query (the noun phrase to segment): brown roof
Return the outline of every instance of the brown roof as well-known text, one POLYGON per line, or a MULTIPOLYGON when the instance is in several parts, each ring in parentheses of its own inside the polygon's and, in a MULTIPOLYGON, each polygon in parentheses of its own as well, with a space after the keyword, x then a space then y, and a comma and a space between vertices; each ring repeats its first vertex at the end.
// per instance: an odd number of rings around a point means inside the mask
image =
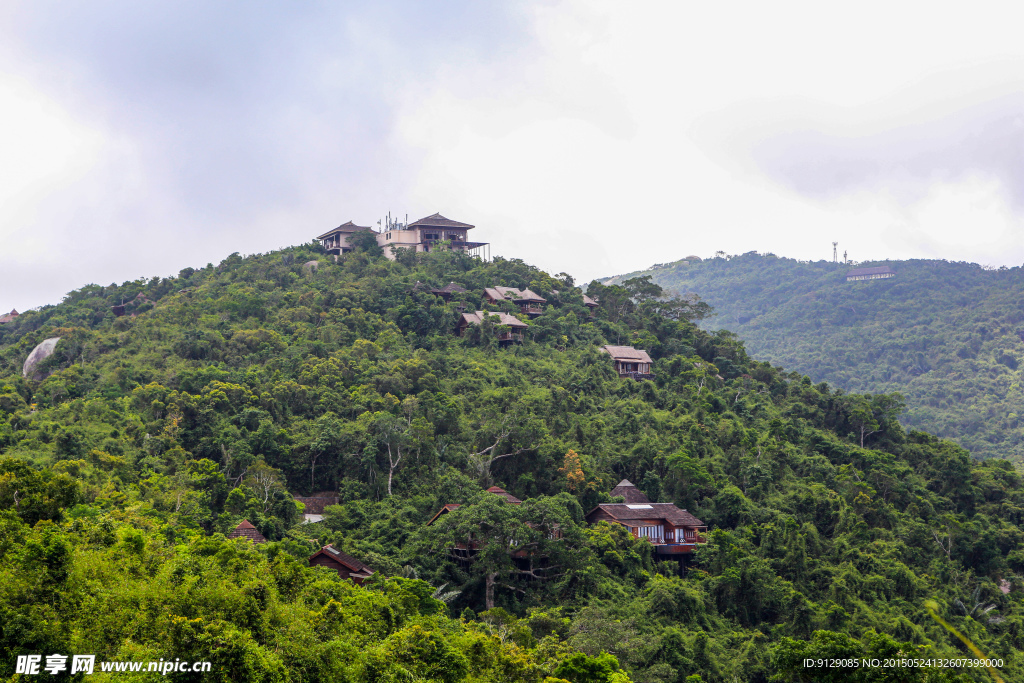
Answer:
POLYGON ((334 548, 332 543, 324 546, 318 551, 308 558, 310 562, 319 555, 324 555, 345 566, 355 575, 366 575, 362 578, 368 577, 376 571, 349 555, 334 548))
POLYGON ((19 315, 18 311, 16 309, 12 309, 11 313, 0 315, 0 323, 6 323, 11 321, 15 317, 19 315))
POLYGON ((588 516, 598 509, 605 511, 617 521, 627 522, 625 521, 648 519, 663 519, 674 526, 705 527, 704 523, 693 515, 671 503, 652 503, 632 504, 624 503, 616 504, 604 503, 597 506, 588 516))
POLYGON ((627 504, 647 503, 651 502, 645 494, 635 487, 632 483, 624 478, 616 487, 611 490, 610 497, 622 496, 627 504))
POLYGON ((440 516, 460 507, 460 504, 454 503, 445 504, 427 523, 427 527, 428 526, 432 525, 440 516))
POLYGON ((331 235, 339 232, 344 233, 353 233, 357 231, 367 231, 373 229, 368 226, 357 226, 350 220, 345 223, 317 237, 316 239, 324 239, 331 235))
POLYGON ((478 311, 471 313, 462 313, 462 319, 465 324, 477 325, 481 324, 485 315, 492 318, 497 317, 496 323, 500 325, 506 325, 513 328, 526 329, 529 325, 509 314, 503 312, 483 311, 478 311))
POLYGON ((880 274, 891 274, 895 275, 895 272, 888 266, 881 266, 879 267, 871 267, 855 269, 851 271, 847 274, 847 277, 880 274))
POLYGON ((520 504, 523 502, 514 496, 508 493, 503 489, 497 486, 493 486, 489 488, 488 487, 487 492, 500 496, 506 499, 509 503, 516 504, 520 504))
POLYGON ((636 349, 630 346, 617 346, 608 345, 601 347, 601 350, 611 355, 615 360, 622 361, 632 361, 648 363, 653 362, 646 351, 636 349))
POLYGON ((476 227, 472 225, 448 219, 436 212, 435 214, 418 220, 408 225, 407 228, 420 227, 435 227, 458 228, 463 228, 470 229, 476 227))
POLYGON ((247 520, 243 520, 232 531, 227 534, 227 538, 245 538, 254 543, 266 543, 267 539, 247 520))
POLYGON ((296 501, 302 502, 305 506, 304 514, 323 514, 324 508, 329 505, 338 505, 339 501, 337 493, 328 492, 319 492, 307 497, 293 496, 296 501))
POLYGON ((529 289, 521 290, 514 287, 496 286, 492 288, 485 288, 485 292, 491 299, 498 300, 506 300, 518 303, 523 302, 532 302, 545 303, 547 300, 529 289))
POLYGON ((431 289, 432 293, 437 294, 449 294, 464 293, 469 290, 454 282, 451 282, 443 288, 437 289, 431 289))
POLYGON ((594 299, 584 294, 583 297, 583 302, 585 306, 589 307, 594 308, 599 306, 598 302, 594 299))

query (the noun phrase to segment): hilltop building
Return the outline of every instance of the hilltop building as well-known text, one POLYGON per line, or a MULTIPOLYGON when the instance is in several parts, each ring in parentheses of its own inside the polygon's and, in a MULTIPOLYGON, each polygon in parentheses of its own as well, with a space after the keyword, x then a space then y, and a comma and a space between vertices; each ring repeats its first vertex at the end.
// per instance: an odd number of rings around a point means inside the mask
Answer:
POLYGON ((309 566, 324 566, 336 570, 343 579, 352 579, 357 585, 361 585, 375 573, 373 569, 349 555, 334 548, 332 544, 328 544, 308 558, 309 566))
POLYGON ((879 267, 872 267, 855 269, 849 272, 846 277, 846 282, 869 280, 894 278, 897 274, 888 266, 883 266, 879 267))
POLYGON ((353 234, 362 231, 372 231, 387 257, 392 260, 396 257, 392 248, 409 248, 419 252, 430 252, 439 242, 448 241, 452 250, 461 251, 487 259, 489 256, 488 243, 468 241, 468 231, 476 226, 446 218, 438 213, 429 216, 408 224, 393 223, 379 233, 366 226, 358 226, 349 221, 317 237, 326 252, 338 256, 353 250, 350 239, 353 234))
POLYGON ((227 534, 227 538, 231 539, 236 538, 244 538, 256 544, 262 544, 268 541, 248 520, 244 520, 235 527, 236 528, 227 534))
POLYGON ((337 256, 352 251, 353 247, 349 244, 349 238, 357 232, 364 231, 372 231, 372 228, 368 226, 357 226, 350 220, 345 223, 317 237, 323 247, 327 253, 337 256))
POLYGON ((12 309, 10 313, 0 315, 0 324, 8 323, 14 320, 14 318, 20 315, 16 309, 12 309))
POLYGON ((621 378, 627 378, 637 380, 654 379, 651 369, 652 360, 646 351, 636 349, 630 346, 618 346, 606 345, 600 349, 610 355, 615 363, 616 370, 621 378))
POLYGON ((655 546, 655 553, 661 555, 691 554, 699 544, 706 543, 706 538, 700 534, 707 531, 707 526, 692 514, 670 503, 653 503, 629 481, 624 479, 609 493, 613 496, 622 496, 626 502, 600 504, 586 515, 586 520, 590 525, 603 521, 619 524, 627 528, 634 537, 646 539, 655 546))

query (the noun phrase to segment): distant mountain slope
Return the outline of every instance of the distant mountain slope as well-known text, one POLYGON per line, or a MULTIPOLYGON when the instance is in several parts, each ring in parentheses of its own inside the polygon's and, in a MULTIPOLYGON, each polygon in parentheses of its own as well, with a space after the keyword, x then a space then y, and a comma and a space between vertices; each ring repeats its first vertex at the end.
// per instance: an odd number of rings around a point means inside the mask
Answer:
POLYGON ((824 261, 809 263, 753 253, 692 263, 677 262, 609 279, 614 282, 645 274, 668 290, 697 293, 716 309, 716 316, 704 321, 703 326, 736 332, 752 355, 854 392, 902 392, 910 405, 903 423, 958 441, 979 457, 1004 457, 1024 462, 1024 393, 1021 389, 1021 359, 1024 354, 1024 275, 1021 268, 987 270, 976 264, 926 260, 883 262, 899 274, 892 279, 847 283, 845 277, 851 267, 824 261))

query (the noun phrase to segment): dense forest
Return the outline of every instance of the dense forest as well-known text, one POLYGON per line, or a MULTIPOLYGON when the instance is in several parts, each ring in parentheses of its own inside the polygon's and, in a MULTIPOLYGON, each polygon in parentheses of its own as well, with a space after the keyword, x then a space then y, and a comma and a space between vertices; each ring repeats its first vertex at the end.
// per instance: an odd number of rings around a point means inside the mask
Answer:
MULTIPOLYGON (((591 314, 571 276, 547 274, 518 260, 480 261, 457 252, 401 253, 391 262, 369 240, 336 263, 311 244, 184 270, 175 277, 85 287, 0 327, 0 676, 12 676, 18 654, 93 653, 100 660, 196 659, 214 662, 211 674, 171 673, 170 680, 271 681, 617 682, 991 681, 983 668, 804 669, 804 658, 973 657, 939 619, 1001 662, 1004 680, 1024 680, 1024 482, 1007 459, 973 460, 958 444, 901 426, 902 399, 893 393, 851 394, 751 357, 734 334, 699 328, 710 309, 698 298, 669 296, 647 277, 586 287, 601 306, 591 314), (649 543, 607 523, 587 525, 583 518, 624 477, 634 482, 653 500, 677 503, 709 525, 708 542, 684 565, 656 561, 649 543), (522 343, 504 346, 489 319, 462 337, 452 335, 461 311, 514 306, 482 304, 483 287, 497 284, 530 289, 549 300, 522 343), (306 563, 309 555, 328 542, 378 570, 363 587, 306 563), (645 348, 654 360, 654 380, 620 380, 601 344, 645 348), (321 522, 302 524, 302 508, 292 497, 319 491, 338 492, 321 522), (23 377, 23 363, 40 341, 60 337, 53 354, 23 377), (270 541, 259 545, 224 536, 246 518, 270 541), (469 290, 446 300, 429 292, 452 281, 469 290), (472 536, 479 550, 468 560, 449 551, 472 536), (525 502, 514 506, 484 490, 498 484, 525 502), (448 502, 462 505, 431 525, 425 524, 448 502)), ((980 365, 1005 319, 964 342, 980 365)), ((913 281, 909 269, 881 292, 913 281)), ((838 281, 839 272, 821 267, 821 277, 838 281)), ((900 319, 909 337, 916 320, 900 319)))
POLYGON ((955 441, 979 458, 998 457, 1024 464, 1024 426, 1022 377, 1024 354, 1024 268, 987 269, 977 264, 927 260, 866 263, 861 266, 888 265, 897 272, 896 278, 846 283, 845 276, 853 267, 824 261, 807 263, 753 252, 747 254, 659 265, 641 273, 671 291, 695 292, 715 308, 716 316, 704 322, 708 329, 727 329, 740 336, 751 354, 852 392, 885 393, 900 391, 909 405, 902 423, 955 441))

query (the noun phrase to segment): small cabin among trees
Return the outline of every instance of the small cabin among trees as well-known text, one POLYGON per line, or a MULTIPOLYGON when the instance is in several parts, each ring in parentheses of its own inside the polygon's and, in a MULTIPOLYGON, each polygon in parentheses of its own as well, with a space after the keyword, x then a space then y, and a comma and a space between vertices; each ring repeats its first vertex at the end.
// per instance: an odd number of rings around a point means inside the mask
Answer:
POLYGON ((227 534, 227 538, 231 539, 236 538, 244 538, 254 543, 259 544, 266 543, 267 539, 247 520, 244 520, 231 531, 227 534))
POLYGON ((529 289, 522 290, 512 287, 496 286, 484 289, 484 299, 489 302, 494 303, 506 301, 516 304, 522 313, 532 318, 541 315, 543 311, 543 306, 547 300, 529 289))
POLYGON ((307 497, 294 496, 294 500, 303 503, 304 507, 303 517, 306 523, 310 523, 322 521, 325 507, 329 505, 339 505, 339 499, 337 493, 327 492, 316 492, 307 497))
POLYGON ((610 355, 614 361, 616 370, 621 378, 628 378, 636 380, 654 379, 654 375, 651 371, 652 360, 646 351, 636 349, 630 346, 618 346, 606 345, 600 349, 610 355))
POLYGON ((483 324, 485 317, 496 326, 503 326, 508 328, 507 330, 499 331, 497 337, 500 344, 506 345, 515 341, 522 342, 524 331, 529 328, 528 324, 509 314, 502 312, 476 311, 462 313, 459 320, 457 331, 458 336, 463 336, 470 326, 483 324))
MULTIPOLYGON (((487 489, 487 492, 503 498, 511 504, 517 505, 522 504, 522 500, 519 499, 498 486, 493 486, 487 489)), ((461 506, 457 503, 447 503, 427 522, 427 526, 430 526, 442 516, 461 506)))
POLYGON ((846 277, 846 282, 894 278, 897 274, 888 266, 882 266, 880 267, 872 267, 855 269, 849 272, 846 277))
POLYGON ((691 554, 699 544, 706 543, 706 538, 701 534, 708 529, 703 522, 690 513, 670 503, 653 503, 629 481, 624 479, 611 492, 611 496, 622 496, 626 502, 600 504, 586 515, 586 520, 590 525, 603 521, 619 524, 627 528, 634 537, 647 539, 655 548, 655 552, 660 555, 691 554))
POLYGON ((336 570, 341 578, 353 580, 357 585, 361 585, 374 574, 375 570, 349 555, 334 548, 332 544, 327 544, 314 554, 308 558, 309 566, 323 566, 336 570))
POLYGON ((12 309, 10 313, 0 315, 0 324, 8 323, 14 320, 14 318, 20 315, 16 309, 12 309))

